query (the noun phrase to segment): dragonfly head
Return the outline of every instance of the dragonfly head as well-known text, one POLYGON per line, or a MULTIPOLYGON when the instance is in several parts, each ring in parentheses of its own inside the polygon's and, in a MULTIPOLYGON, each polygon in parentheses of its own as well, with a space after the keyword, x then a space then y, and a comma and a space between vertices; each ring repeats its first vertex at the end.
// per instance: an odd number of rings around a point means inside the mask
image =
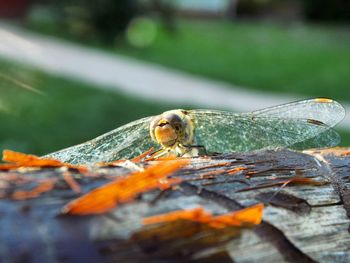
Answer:
POLYGON ((150 133, 153 140, 161 145, 166 148, 176 146, 179 144, 187 145, 188 144, 193 144, 193 130, 194 130, 192 122, 186 111, 182 110, 171 110, 173 111, 168 111, 160 115, 154 117, 150 125, 150 133))

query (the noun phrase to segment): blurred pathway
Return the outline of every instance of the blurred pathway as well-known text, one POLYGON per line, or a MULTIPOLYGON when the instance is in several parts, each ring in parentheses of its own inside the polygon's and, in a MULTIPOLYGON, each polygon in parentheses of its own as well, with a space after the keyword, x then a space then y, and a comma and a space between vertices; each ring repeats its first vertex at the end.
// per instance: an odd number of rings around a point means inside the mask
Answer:
MULTIPOLYGON (((6 24, 0 24, 0 56, 36 67, 49 73, 77 79, 108 89, 122 91, 131 95, 154 101, 161 101, 166 103, 178 104, 193 104, 199 107, 224 108, 244 112, 293 101, 304 98, 293 96, 280 96, 274 93, 251 91, 219 81, 214 81, 191 75, 157 65, 136 60, 94 49, 84 47, 57 39, 32 33, 6 24)), ((350 130, 350 115, 348 114, 340 126, 350 130)), ((350 112, 350 105, 346 105, 347 112, 350 112)))

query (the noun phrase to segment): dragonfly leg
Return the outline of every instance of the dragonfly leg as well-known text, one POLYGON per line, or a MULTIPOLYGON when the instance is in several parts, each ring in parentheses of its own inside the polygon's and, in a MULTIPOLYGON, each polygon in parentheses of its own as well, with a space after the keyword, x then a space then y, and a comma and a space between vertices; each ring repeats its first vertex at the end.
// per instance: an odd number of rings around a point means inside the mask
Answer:
POLYGON ((151 157, 156 158, 163 157, 167 155, 168 153, 169 155, 170 149, 168 148, 163 148, 151 154, 151 157))
POLYGON ((197 155, 199 154, 199 150, 200 150, 205 154, 203 155, 208 155, 208 153, 204 145, 180 145, 184 148, 187 149, 187 152, 190 152, 195 149, 197 150, 197 155))

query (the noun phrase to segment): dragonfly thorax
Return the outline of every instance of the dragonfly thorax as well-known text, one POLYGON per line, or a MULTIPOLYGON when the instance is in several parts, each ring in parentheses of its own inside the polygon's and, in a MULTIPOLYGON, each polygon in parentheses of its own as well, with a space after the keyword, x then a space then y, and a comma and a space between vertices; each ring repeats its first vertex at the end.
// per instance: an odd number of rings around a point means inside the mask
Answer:
POLYGON ((175 148, 178 146, 186 146, 194 144, 194 126, 192 121, 190 117, 185 110, 171 110, 164 113, 153 118, 150 125, 150 134, 153 140, 158 143, 164 148, 175 148))

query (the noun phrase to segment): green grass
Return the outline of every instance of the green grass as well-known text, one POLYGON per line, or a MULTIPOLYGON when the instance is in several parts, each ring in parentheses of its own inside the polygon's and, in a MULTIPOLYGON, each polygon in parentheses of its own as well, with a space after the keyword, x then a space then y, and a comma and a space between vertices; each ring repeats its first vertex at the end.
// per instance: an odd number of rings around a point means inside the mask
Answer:
POLYGON ((157 114, 169 108, 152 102, 147 102, 114 92, 96 89, 93 85, 84 84, 79 82, 51 76, 42 73, 29 68, 0 61, 0 121, 1 125, 0 134, 0 150, 9 149, 40 155, 79 143, 111 130, 123 124, 145 116, 157 114), (40 94, 24 89, 19 82, 28 84, 42 93, 40 94))
POLYGON ((350 131, 336 129, 339 133, 341 137, 341 144, 340 142, 339 146, 350 147, 350 131))
POLYGON ((294 93, 312 97, 324 96, 344 100, 350 100, 350 30, 334 27, 298 25, 291 25, 287 26, 264 23, 253 23, 241 22, 233 23, 218 21, 180 21, 178 25, 178 30, 176 34, 171 34, 161 29, 152 45, 144 49, 131 48, 127 46, 118 47, 116 52, 137 58, 161 64, 195 74, 219 80, 223 80, 233 84, 255 89, 273 91, 281 93, 294 93))
MULTIPOLYGON (((177 32, 172 35, 158 24, 158 33, 153 43, 146 48, 134 48, 122 41, 114 48, 104 46, 94 40, 88 44, 132 57, 164 65, 209 78, 226 81, 235 85, 254 89, 303 95, 307 97, 331 97, 335 99, 350 101, 349 87, 350 83, 350 27, 342 26, 309 25, 299 24, 280 25, 271 23, 247 22, 207 21, 198 21, 182 20, 177 23, 177 32)), ((57 35, 71 39, 75 39, 53 23, 44 23, 37 20, 32 22, 31 27, 41 32, 57 35)))

